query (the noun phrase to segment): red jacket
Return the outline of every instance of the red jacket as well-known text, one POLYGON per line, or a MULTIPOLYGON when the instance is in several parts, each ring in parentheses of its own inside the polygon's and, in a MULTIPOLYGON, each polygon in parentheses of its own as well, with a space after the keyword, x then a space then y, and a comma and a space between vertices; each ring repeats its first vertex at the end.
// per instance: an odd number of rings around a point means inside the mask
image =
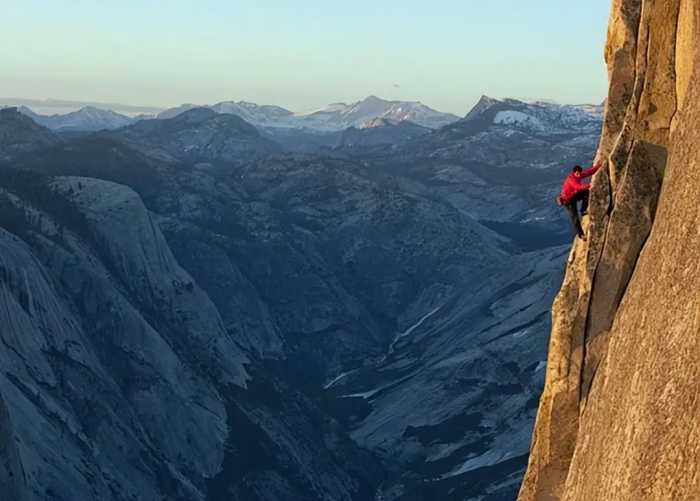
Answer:
POLYGON ((583 180, 593 175, 602 167, 602 163, 599 163, 588 169, 581 172, 582 173, 577 174, 573 172, 568 175, 564 181, 560 195, 561 198, 564 203, 568 203, 573 199, 575 195, 582 191, 589 190, 591 185, 588 183, 584 183, 583 180))

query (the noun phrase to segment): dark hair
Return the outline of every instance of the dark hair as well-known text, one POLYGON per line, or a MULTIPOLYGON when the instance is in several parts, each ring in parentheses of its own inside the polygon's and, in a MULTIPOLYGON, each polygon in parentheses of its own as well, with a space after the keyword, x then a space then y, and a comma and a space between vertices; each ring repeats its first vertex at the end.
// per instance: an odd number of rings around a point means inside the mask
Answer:
POLYGON ((580 172, 582 171, 582 167, 579 165, 577 165, 573 167, 572 172, 580 172))

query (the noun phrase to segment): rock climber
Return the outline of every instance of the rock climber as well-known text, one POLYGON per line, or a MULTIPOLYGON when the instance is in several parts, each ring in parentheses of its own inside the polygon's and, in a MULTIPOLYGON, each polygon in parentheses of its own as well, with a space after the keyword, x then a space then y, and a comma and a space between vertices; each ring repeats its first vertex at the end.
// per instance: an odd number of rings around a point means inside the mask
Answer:
POLYGON ((587 214, 590 188, 590 183, 583 182, 585 179, 592 176, 602 167, 603 163, 599 162, 590 168, 585 170, 579 165, 575 166, 565 180, 560 193, 557 199, 557 203, 566 209, 570 217, 575 230, 579 238, 586 240, 585 234, 582 228, 579 215, 578 202, 581 202, 580 214, 581 218, 587 214))

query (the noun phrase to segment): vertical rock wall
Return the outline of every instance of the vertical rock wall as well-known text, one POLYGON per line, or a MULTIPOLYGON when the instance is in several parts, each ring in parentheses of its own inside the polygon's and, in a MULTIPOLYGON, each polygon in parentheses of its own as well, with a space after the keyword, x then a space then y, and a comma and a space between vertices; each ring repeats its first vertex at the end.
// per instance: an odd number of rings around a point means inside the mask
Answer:
POLYGON ((700 420, 700 373, 700 211, 700 148, 700 94, 698 86, 700 1, 696 0, 613 0, 606 54, 610 79, 609 96, 598 158, 608 161, 593 183, 588 242, 576 242, 560 294, 555 301, 546 386, 541 400, 528 469, 520 494, 520 500, 623 500, 700 499, 698 427, 700 420))

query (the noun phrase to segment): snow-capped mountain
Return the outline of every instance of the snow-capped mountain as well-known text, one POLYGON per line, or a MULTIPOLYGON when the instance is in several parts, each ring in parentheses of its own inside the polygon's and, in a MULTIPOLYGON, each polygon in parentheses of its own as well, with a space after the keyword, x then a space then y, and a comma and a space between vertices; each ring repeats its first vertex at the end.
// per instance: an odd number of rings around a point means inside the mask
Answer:
POLYGON ((306 127, 334 130, 340 130, 352 127, 359 127, 373 119, 382 118, 394 121, 409 121, 422 126, 435 129, 457 121, 458 117, 454 115, 437 111, 419 102, 397 101, 388 101, 375 96, 371 96, 363 100, 349 105, 341 103, 336 103, 324 109, 305 115, 297 116, 306 127))
POLYGON ((452 125, 456 129, 465 127, 474 130, 482 130, 490 126, 498 126, 535 134, 555 134, 599 132, 602 123, 603 105, 563 105, 546 101, 528 102, 512 99, 497 99, 486 96, 482 96, 480 100, 468 114, 461 120, 452 125))
POLYGON ((52 130, 61 131, 95 131, 116 129, 134 123, 135 119, 112 111, 89 106, 84 107, 79 110, 65 114, 43 115, 37 113, 25 106, 20 106, 19 111, 28 116, 37 123, 46 127, 52 130))
POLYGON ((307 113, 295 113, 282 107, 270 105, 260 105, 245 101, 225 101, 210 105, 199 105, 188 103, 162 111, 155 115, 127 116, 110 110, 89 106, 66 114, 42 115, 25 106, 19 106, 19 110, 40 124, 53 130, 93 131, 123 127, 142 119, 154 118, 163 119, 172 118, 194 108, 208 108, 222 114, 235 114, 258 128, 295 128, 326 132, 342 131, 351 127, 362 129, 377 119, 385 119, 392 122, 407 121, 431 129, 446 127, 477 129, 492 125, 539 134, 579 133, 597 129, 602 121, 603 105, 562 105, 547 101, 527 102, 514 99, 496 99, 484 96, 464 118, 435 110, 419 102, 384 100, 373 95, 363 100, 351 104, 334 103, 320 110, 307 113))
POLYGON ((294 114, 290 111, 284 108, 272 105, 259 105, 254 103, 243 101, 236 102, 230 101, 216 103, 210 108, 219 113, 223 113, 234 114, 253 124, 270 127, 273 126, 283 126, 291 120, 294 114))
MULTIPOLYGON (((460 117, 434 110, 419 102, 399 101, 387 101, 374 96, 352 104, 338 103, 332 104, 320 110, 309 113, 294 113, 282 107, 256 104, 243 101, 235 102, 229 101, 203 106, 221 113, 236 114, 257 127, 273 127, 306 128, 323 131, 339 131, 352 127, 360 127, 364 124, 378 118, 383 118, 397 122, 409 121, 425 127, 435 129, 457 121, 460 117)), ((162 112, 156 117, 160 119, 171 118, 198 106, 188 103, 162 112)))
POLYGON ((222 114, 234 114, 254 125, 260 127, 293 127, 295 121, 293 112, 278 106, 268 105, 259 105, 254 103, 243 101, 225 101, 210 105, 201 106, 189 103, 165 110, 157 115, 157 119, 166 119, 173 118, 185 112, 195 108, 207 108, 222 114))
POLYGON ((513 169, 513 175, 521 176, 523 180, 530 178, 532 168, 554 169, 555 176, 559 176, 561 168, 585 162, 597 144, 602 126, 602 106, 576 106, 541 102, 529 103, 512 99, 496 99, 484 96, 464 118, 410 144, 406 155, 427 154, 442 161, 467 162, 471 165, 489 165, 491 173, 513 169))

